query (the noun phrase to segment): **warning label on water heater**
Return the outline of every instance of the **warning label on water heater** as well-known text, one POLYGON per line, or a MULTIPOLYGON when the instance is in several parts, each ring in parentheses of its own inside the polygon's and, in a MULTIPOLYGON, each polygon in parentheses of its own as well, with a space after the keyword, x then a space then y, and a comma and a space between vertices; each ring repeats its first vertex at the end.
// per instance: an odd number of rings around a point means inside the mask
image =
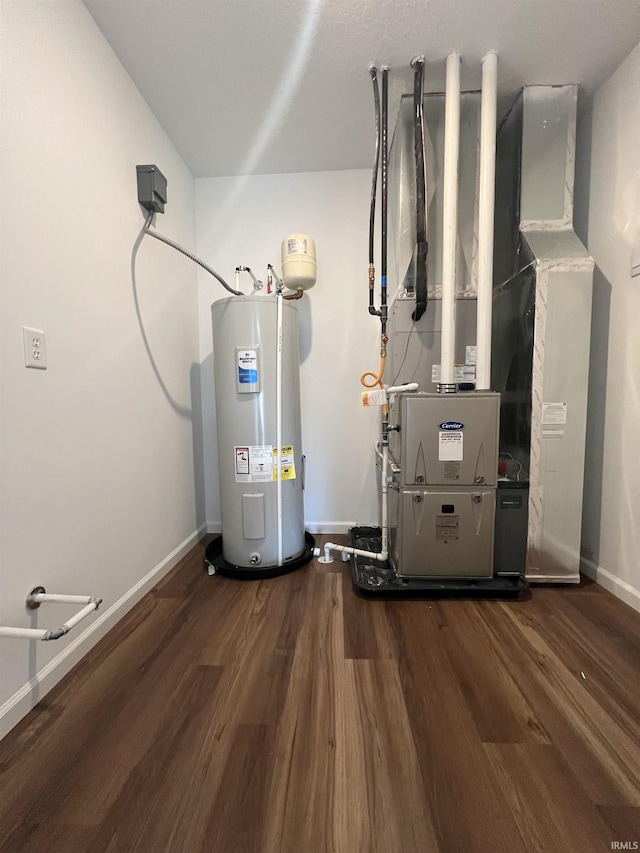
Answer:
MULTIPOLYGON (((292 480, 296 478, 294 459, 294 448, 290 445, 286 445, 281 448, 281 466, 280 470, 281 476, 281 480, 292 480)), ((277 448, 273 447, 273 480, 278 481, 278 455, 277 448)))
POLYGON ((235 446, 235 482, 270 482, 273 478, 273 446, 235 446))
MULTIPOLYGON (((278 480, 278 449, 270 445, 262 446, 234 446, 235 460, 235 481, 241 483, 269 482, 278 480)), ((284 445, 281 449, 281 464, 280 471, 282 480, 292 480, 296 478, 294 458, 294 449, 292 445, 284 445)))

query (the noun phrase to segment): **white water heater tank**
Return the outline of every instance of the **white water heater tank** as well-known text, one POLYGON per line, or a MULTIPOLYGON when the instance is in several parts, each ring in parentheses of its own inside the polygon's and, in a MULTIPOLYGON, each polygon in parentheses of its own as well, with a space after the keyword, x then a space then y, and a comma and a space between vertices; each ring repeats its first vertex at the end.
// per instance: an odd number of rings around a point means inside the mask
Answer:
POLYGON ((254 294, 217 300, 212 306, 214 363, 221 502, 223 557, 235 569, 265 569, 289 564, 301 557, 305 549, 299 372, 298 313, 292 302, 283 302, 281 338, 278 333, 276 296, 254 294), (277 428, 278 375, 277 360, 279 338, 281 342, 280 394, 281 398, 281 446, 278 451, 277 428), (281 456, 279 490, 278 485, 278 452, 281 456), (279 516, 281 520, 281 540, 279 530, 279 516))
POLYGON ((315 242, 309 235, 298 233, 289 234, 282 242, 281 255, 282 278, 287 288, 294 290, 305 290, 311 288, 316 283, 317 270, 315 242))

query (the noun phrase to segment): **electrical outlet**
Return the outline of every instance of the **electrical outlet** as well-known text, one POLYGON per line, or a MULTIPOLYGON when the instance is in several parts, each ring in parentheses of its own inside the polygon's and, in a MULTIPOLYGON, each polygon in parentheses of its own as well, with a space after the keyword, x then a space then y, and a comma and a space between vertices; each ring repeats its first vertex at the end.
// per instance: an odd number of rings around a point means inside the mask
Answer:
POLYGON ((23 340, 24 346, 25 368, 46 369, 47 365, 46 343, 44 331, 28 327, 23 327, 23 340))

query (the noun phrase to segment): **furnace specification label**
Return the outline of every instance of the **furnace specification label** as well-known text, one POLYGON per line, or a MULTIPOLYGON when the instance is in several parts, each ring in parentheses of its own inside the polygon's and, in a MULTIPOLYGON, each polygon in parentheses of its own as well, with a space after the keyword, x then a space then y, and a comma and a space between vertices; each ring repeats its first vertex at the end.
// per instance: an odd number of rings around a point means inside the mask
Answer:
POLYGON ((234 446, 235 460, 235 482, 269 482, 273 480, 273 449, 271 445, 264 446, 234 446))
POLYGON ((439 430, 439 461, 450 462, 463 461, 463 434, 462 430, 439 430))

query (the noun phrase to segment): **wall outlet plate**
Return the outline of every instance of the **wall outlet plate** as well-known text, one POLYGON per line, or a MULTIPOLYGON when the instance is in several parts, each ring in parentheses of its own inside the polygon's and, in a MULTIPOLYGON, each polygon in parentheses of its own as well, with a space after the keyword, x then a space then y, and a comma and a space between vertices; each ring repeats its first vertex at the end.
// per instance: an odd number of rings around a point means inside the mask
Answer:
POLYGON ((37 369, 47 369, 47 359, 45 333, 41 330, 29 327, 23 327, 23 336, 25 367, 37 369))

